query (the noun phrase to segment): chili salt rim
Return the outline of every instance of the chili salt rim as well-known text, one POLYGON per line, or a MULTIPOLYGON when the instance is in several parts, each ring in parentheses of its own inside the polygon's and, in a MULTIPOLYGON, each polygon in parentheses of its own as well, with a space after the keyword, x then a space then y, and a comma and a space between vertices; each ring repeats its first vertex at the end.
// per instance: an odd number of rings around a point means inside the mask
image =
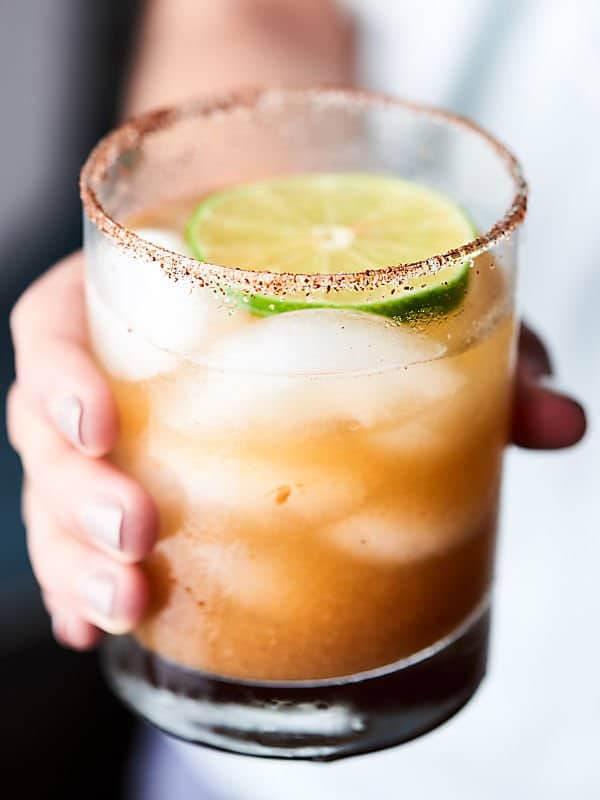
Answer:
POLYGON ((472 121, 454 113, 376 92, 352 89, 318 87, 306 89, 246 89, 150 112, 131 119, 104 137, 91 152, 81 172, 80 187, 82 202, 87 217, 96 228, 117 246, 128 251, 132 256, 155 262, 173 279, 187 277, 200 286, 207 286, 222 290, 222 283, 254 293, 278 295, 300 292, 352 290, 361 291, 386 286, 400 286, 410 278, 432 275, 444 268, 487 251, 512 233, 524 220, 527 207, 527 186, 518 160, 500 141, 472 121), (181 120, 191 117, 207 117, 229 114, 238 110, 259 111, 293 99, 322 107, 326 103, 366 108, 373 107, 399 107, 469 130, 484 138, 504 163, 516 189, 511 204, 503 216, 486 232, 460 247, 417 262, 395 264, 375 269, 366 268, 361 272, 326 274, 278 273, 238 267, 209 264, 153 244, 118 222, 105 211, 94 188, 101 181, 120 155, 139 144, 145 136, 164 130, 181 120))

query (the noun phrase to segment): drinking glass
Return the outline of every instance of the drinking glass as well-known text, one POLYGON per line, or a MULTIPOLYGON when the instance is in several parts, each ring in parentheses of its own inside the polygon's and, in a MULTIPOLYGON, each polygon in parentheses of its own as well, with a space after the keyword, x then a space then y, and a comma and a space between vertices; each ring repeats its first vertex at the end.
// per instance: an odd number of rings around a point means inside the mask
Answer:
POLYGON ((513 303, 517 231, 525 216, 526 187, 516 160, 499 142, 471 122, 445 112, 366 92, 316 89, 247 91, 151 113, 126 123, 99 143, 83 168, 81 186, 85 215, 86 288, 91 345, 118 401, 122 431, 111 460, 150 491, 160 512, 160 537, 144 565, 152 597, 146 618, 131 635, 108 637, 103 649, 104 668, 114 690, 134 711, 168 733, 190 741, 245 754, 326 760, 392 746, 428 731, 456 713, 475 692, 485 673, 502 454, 508 431, 515 332, 513 303), (466 245, 420 262, 330 275, 271 272, 198 262, 187 252, 181 234, 191 207, 212 191, 260 179, 307 173, 376 173, 414 181, 444 193, 463 209, 477 231, 466 245), (468 261, 468 286, 459 307, 396 324, 368 312, 317 308, 324 298, 361 296, 362 302, 400 295, 411 281, 458 268, 468 261), (258 318, 248 308, 249 297, 301 298, 305 309, 258 318))

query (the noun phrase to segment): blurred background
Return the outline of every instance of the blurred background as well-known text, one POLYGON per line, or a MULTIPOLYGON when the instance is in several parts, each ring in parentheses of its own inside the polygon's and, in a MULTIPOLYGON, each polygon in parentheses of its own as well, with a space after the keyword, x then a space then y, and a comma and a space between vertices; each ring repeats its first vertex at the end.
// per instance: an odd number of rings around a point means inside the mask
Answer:
MULTIPOLYGON (((168 757, 203 779, 196 798, 265 799, 395 797, 404 792, 420 798, 579 797, 600 797, 600 763, 596 755, 600 728, 600 599, 596 577, 600 560, 599 445, 596 420, 600 407, 600 227, 597 222, 600 191, 600 4, 595 0, 365 0, 115 0, 82 4, 79 0, 0 0, 0 97, 3 109, 0 137, 0 253, 1 381, 5 392, 14 378, 7 321, 11 307, 26 285, 61 256, 80 246, 79 169, 92 145, 125 114, 238 84, 335 82, 354 83, 455 110, 474 119, 507 143, 523 162, 531 188, 530 214, 521 250, 521 309, 551 346, 558 380, 586 405, 591 425, 585 442, 565 453, 510 452, 507 461, 491 673, 476 699, 458 717, 434 733, 401 749, 327 767, 265 763, 179 749, 168 757)), ((0 727, 5 768, 20 779, 23 797, 187 797, 173 790, 168 766, 155 779, 157 793, 122 794, 120 788, 134 724, 102 687, 94 656, 67 654, 55 645, 29 568, 19 511, 20 467, 3 434, 0 456, 0 727)))

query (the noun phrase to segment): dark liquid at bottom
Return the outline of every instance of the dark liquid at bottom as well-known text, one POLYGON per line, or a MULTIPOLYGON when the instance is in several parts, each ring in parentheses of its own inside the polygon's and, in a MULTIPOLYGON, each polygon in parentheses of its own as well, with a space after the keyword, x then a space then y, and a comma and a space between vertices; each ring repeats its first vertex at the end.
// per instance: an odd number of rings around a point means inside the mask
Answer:
POLYGON ((438 726, 460 710, 475 692, 485 673, 487 656, 490 614, 487 608, 445 646, 433 650, 432 654, 379 675, 317 682, 253 683, 218 678, 180 667, 143 648, 132 637, 112 637, 105 646, 104 661, 109 680, 116 692, 132 710, 168 733, 183 739, 228 751, 259 756, 321 760, 331 760, 390 747, 412 739, 438 726))

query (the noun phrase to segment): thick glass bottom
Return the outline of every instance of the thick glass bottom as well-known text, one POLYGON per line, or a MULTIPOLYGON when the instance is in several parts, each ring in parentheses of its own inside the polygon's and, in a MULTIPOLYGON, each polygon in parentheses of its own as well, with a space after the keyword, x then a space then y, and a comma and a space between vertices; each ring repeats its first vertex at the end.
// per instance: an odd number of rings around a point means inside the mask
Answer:
POLYGON ((135 712, 162 730, 181 739, 223 750, 247 755, 325 761, 386 748, 408 741, 438 726, 460 710, 475 692, 485 673, 487 656, 490 614, 487 599, 454 633, 418 654, 381 669, 346 677, 319 681, 253 682, 221 678, 179 666, 141 647, 132 637, 109 637, 103 652, 104 665, 109 681, 119 697, 135 712))

